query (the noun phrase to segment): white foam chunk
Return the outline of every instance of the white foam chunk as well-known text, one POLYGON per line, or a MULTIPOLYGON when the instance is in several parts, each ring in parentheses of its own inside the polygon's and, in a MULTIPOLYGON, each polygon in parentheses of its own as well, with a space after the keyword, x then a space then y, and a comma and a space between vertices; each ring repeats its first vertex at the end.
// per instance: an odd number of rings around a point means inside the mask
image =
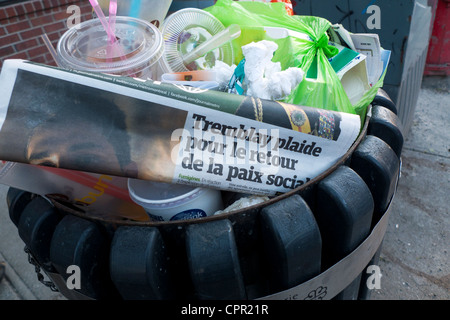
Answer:
POLYGON ((236 66, 234 64, 230 66, 224 62, 217 59, 213 68, 210 69, 215 72, 216 72, 216 80, 219 84, 219 88, 223 88, 227 86, 235 70, 236 66))
POLYGON ((242 47, 242 51, 245 58, 245 62, 244 69, 246 81, 248 86, 247 95, 263 99, 278 100, 283 98, 290 94, 295 87, 302 81, 304 74, 302 68, 291 67, 285 70, 281 70, 281 66, 280 62, 273 62, 272 60, 274 53, 279 47, 274 41, 263 40, 262 41, 250 43, 242 47))

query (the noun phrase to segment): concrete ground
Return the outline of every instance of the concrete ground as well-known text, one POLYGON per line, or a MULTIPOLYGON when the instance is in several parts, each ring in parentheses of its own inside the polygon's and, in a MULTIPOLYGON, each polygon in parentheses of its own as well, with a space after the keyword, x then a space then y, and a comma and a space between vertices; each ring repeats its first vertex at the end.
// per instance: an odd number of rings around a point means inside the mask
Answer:
POLYGON ((375 300, 425 300, 436 299, 445 300, 450 299, 450 221, 449 212, 450 202, 449 198, 450 182, 450 133, 448 129, 450 118, 450 77, 424 77, 415 112, 413 124, 407 136, 402 154, 402 169, 397 193, 394 200, 388 228, 384 240, 379 264, 383 275, 381 279, 381 289, 373 292, 371 298, 375 300))
MULTIPOLYGON (((449 213, 450 145, 450 134, 447 128, 450 121, 450 77, 444 78, 424 78, 416 109, 414 122, 405 142, 402 158, 402 169, 397 193, 394 200, 388 229, 384 239, 379 265, 382 275, 380 289, 373 289, 371 300, 450 300, 450 261, 449 257, 450 225, 449 213)), ((0 300, 65 300, 64 296, 51 290, 38 281, 34 267, 28 261, 23 242, 18 235, 17 229, 9 218, 5 198, 8 187, 0 184, 0 262, 4 261, 6 265, 6 275, 0 283, 0 300)))

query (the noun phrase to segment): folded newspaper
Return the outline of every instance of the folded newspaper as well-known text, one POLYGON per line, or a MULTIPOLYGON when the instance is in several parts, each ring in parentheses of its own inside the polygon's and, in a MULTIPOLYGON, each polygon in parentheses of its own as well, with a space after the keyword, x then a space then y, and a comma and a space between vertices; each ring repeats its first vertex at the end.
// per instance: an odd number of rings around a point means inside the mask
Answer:
POLYGON ((63 69, 20 60, 5 60, 0 77, 0 160, 10 161, 133 178, 183 184, 263 195, 273 195, 295 189, 328 169, 346 153, 360 133, 360 119, 356 115, 288 104, 179 85, 63 69))

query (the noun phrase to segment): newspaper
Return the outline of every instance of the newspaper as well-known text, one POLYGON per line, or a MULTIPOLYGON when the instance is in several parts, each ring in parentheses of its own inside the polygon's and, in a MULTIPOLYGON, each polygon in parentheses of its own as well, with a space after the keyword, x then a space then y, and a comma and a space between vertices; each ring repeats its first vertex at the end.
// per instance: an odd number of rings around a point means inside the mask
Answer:
POLYGON ((330 39, 331 41, 339 44, 348 46, 351 50, 356 51, 358 51, 357 50, 354 45, 351 35, 351 33, 346 30, 341 24, 334 24, 330 30, 328 30, 332 33, 330 35, 330 39))
POLYGON ((381 77, 385 69, 383 56, 385 51, 381 46, 380 40, 378 34, 362 33, 350 33, 340 24, 334 24, 330 30, 330 35, 331 41, 347 46, 352 50, 364 55, 366 58, 368 81, 369 86, 372 87, 381 77))
POLYGON ((356 115, 288 104, 179 85, 63 69, 19 60, 5 60, 0 76, 0 159, 10 161, 133 178, 191 185, 262 195, 274 195, 295 189, 322 173, 339 160, 350 148, 360 133, 360 118, 356 115))
POLYGON ((15 188, 46 197, 47 199, 56 200, 63 203, 70 203, 71 208, 76 208, 91 215, 104 218, 109 217, 130 219, 136 221, 149 221, 149 216, 141 206, 132 201, 128 191, 127 182, 127 178, 78 171, 19 163, 0 161, 0 183, 15 188))
POLYGON ((382 50, 378 34, 351 34, 351 38, 355 47, 357 51, 367 56, 367 70, 369 81, 369 85, 372 87, 380 78, 382 74, 383 70, 383 62, 381 56, 381 50, 382 50))

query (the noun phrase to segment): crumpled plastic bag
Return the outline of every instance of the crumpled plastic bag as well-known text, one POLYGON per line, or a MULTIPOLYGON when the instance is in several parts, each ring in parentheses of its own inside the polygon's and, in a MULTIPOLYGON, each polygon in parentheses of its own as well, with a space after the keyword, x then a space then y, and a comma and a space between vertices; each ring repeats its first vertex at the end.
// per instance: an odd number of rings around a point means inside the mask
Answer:
POLYGON ((360 115, 363 121, 367 110, 367 106, 371 103, 377 92, 378 88, 382 87, 385 73, 380 79, 358 102, 352 105, 337 75, 328 60, 330 58, 337 54, 337 49, 329 44, 327 32, 331 25, 328 20, 318 17, 310 16, 288 15, 283 3, 270 3, 224 0, 217 0, 216 4, 204 9, 222 22, 226 27, 232 24, 238 24, 241 28, 241 36, 232 42, 235 53, 235 63, 238 64, 243 59, 241 47, 253 41, 270 40, 278 43, 278 50, 274 53, 273 62, 280 62, 283 70, 289 67, 298 67, 307 72, 313 63, 317 64, 317 79, 305 78, 282 102, 360 115), (271 27, 287 29, 289 33, 288 37, 272 39, 264 27, 271 27))

